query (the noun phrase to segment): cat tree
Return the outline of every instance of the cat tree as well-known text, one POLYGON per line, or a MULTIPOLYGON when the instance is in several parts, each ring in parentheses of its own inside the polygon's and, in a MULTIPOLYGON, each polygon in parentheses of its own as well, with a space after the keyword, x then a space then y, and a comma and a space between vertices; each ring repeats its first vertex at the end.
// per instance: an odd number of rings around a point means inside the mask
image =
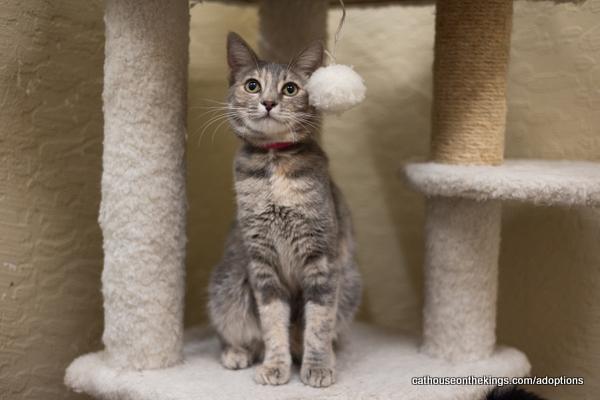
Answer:
MULTIPOLYGON (((105 131, 100 222, 104 237, 105 263, 102 277, 105 313, 104 350, 77 358, 66 371, 67 386, 103 399, 154 400, 229 399, 297 399, 308 398, 432 400, 479 398, 487 388, 480 386, 413 386, 412 376, 524 376, 530 371, 527 359, 520 351, 496 345, 495 327, 501 200, 518 200, 541 204, 600 205, 600 174, 597 165, 579 162, 503 161, 506 108, 506 84, 513 0, 439 0, 437 4, 434 76, 434 96, 431 162, 410 164, 405 169, 409 183, 427 196, 424 327, 423 338, 389 335, 357 323, 338 361, 338 383, 327 389, 312 389, 301 384, 296 373, 288 385, 267 388, 253 383, 250 370, 231 372, 219 366, 217 339, 195 328, 183 335, 185 212, 184 154, 189 21, 188 0, 106 0, 106 54, 104 88, 105 131)), ((260 51, 272 59, 286 61, 311 39, 326 38, 327 0, 265 0, 260 3, 260 51)))

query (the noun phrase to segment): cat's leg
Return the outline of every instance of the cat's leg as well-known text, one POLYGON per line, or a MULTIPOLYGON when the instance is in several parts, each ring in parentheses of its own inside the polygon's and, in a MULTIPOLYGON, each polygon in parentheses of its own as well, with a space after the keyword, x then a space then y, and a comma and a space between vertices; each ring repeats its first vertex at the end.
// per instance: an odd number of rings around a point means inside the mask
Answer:
POLYGON ((256 257, 251 263, 250 268, 255 296, 257 303, 264 346, 264 354, 263 363, 257 367, 255 374, 255 381, 261 384, 280 385, 288 382, 291 374, 291 360, 289 335, 290 319, 290 308, 288 291, 282 284, 274 266, 264 257, 256 257))
POLYGON ((211 280, 209 302, 209 312, 212 323, 220 338, 222 345, 221 363, 228 369, 235 369, 246 368, 253 364, 260 354, 262 347, 262 340, 256 305, 250 284, 243 266, 243 256, 237 254, 233 251, 229 251, 223 262, 217 266, 211 280))
POLYGON ((338 338, 344 335, 349 328, 352 321, 360 304, 362 293, 362 284, 360 275, 356 264, 351 258, 342 262, 340 272, 340 285, 338 295, 338 302, 336 327, 338 338))
POLYGON ((238 296, 230 292, 229 304, 225 307, 220 307, 214 310, 215 317, 212 318, 217 329, 222 345, 221 362, 224 367, 230 369, 239 369, 246 368, 252 365, 259 356, 262 346, 261 331, 255 308, 252 304, 250 289, 241 285, 238 296))
POLYGON ((336 336, 337 298, 339 276, 334 265, 328 262, 325 255, 317 258, 309 257, 309 261, 305 266, 303 272, 302 287, 305 301, 304 315, 305 319, 303 355, 301 370, 301 379, 305 384, 315 387, 327 387, 335 382, 335 355, 333 349, 333 342, 336 336))

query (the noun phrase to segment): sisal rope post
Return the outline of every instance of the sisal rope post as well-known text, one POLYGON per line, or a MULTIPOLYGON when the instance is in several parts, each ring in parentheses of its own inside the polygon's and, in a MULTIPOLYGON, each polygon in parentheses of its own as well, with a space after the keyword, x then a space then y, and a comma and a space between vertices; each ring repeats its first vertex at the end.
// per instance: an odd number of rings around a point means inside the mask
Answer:
MULTIPOLYGON (((431 157, 434 163, 496 165, 503 161, 506 108, 506 82, 509 54, 512 12, 512 0, 437 0, 434 76, 434 101, 432 115, 431 157)), ((425 293, 423 327, 423 350, 430 355, 455 361, 484 359, 490 356, 495 346, 496 311, 501 214, 501 204, 495 201, 481 202, 456 198, 432 197, 427 200, 425 274, 425 293)))
POLYGON ((434 90, 431 149, 433 161, 454 164, 501 164, 503 159, 506 112, 506 79, 508 67, 512 14, 512 0, 439 0, 437 4, 434 73, 434 90))
POLYGON ((99 219, 103 234, 105 257, 102 277, 105 314, 104 342, 108 362, 119 368, 134 369, 164 368, 178 363, 182 358, 185 234, 185 138, 189 25, 189 6, 187 0, 107 0, 105 14, 106 36, 106 51, 104 85, 104 142, 101 209, 99 219))

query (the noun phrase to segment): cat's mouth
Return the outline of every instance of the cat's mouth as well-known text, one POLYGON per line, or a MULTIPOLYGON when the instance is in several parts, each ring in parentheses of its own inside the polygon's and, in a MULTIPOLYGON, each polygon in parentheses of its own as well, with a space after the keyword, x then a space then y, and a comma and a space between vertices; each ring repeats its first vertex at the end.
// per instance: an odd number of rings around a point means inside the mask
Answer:
POLYGON ((255 130, 268 134, 273 134, 281 132, 285 128, 286 124, 278 118, 271 113, 246 120, 249 127, 255 130))
POLYGON ((267 113, 257 119, 260 120, 273 120, 278 122, 282 122, 272 114, 271 113, 267 113))

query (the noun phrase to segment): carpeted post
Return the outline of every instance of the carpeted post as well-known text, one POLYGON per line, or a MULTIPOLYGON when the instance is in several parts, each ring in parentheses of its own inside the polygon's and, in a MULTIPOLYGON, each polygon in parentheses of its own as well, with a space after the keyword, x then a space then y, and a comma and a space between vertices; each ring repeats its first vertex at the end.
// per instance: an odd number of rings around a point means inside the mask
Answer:
POLYGON ((105 316, 104 342, 108 359, 114 366, 137 369, 162 368, 178 363, 182 357, 185 232, 185 166, 184 162, 189 26, 188 0, 106 0, 106 52, 104 86, 104 142, 101 209, 99 217, 104 239, 105 260, 102 278, 105 316))
MULTIPOLYGON (((457 164, 500 164, 503 159, 506 106, 506 78, 508 65, 512 11, 512 0, 437 0, 434 76, 434 102, 432 116, 432 158, 434 162, 457 164)), ((452 360, 474 360, 491 356, 495 343, 498 255, 499 251, 501 206, 497 201, 480 202, 456 198, 432 197, 427 200, 423 349, 427 354, 452 360)))
POLYGON ((499 202, 493 201, 480 202, 472 200, 453 198, 434 197, 427 200, 426 233, 424 327, 423 331, 424 349, 428 354, 456 361, 461 360, 475 360, 488 357, 494 349, 495 341, 497 282, 501 208, 499 202))
POLYGON ((284 1, 278 0, 261 0, 259 9, 260 23, 259 52, 266 60, 283 63, 287 63, 292 59, 313 40, 327 40, 327 20, 328 0, 288 0, 284 1))

